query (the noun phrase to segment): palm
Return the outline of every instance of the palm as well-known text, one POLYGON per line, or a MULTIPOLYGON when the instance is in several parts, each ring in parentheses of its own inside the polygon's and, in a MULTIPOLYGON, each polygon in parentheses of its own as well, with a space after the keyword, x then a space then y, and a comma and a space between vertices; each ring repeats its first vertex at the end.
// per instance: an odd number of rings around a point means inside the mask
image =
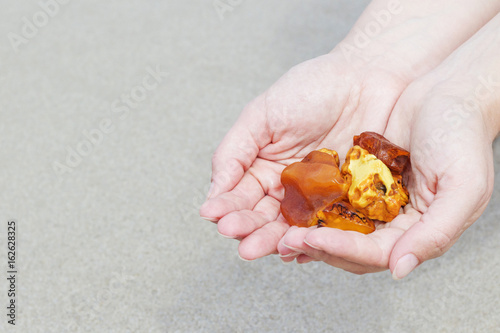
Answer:
POLYGON ((213 165, 214 173, 213 180, 217 187, 216 194, 201 208, 201 215, 218 221, 218 231, 225 236, 242 239, 239 249, 240 255, 247 259, 254 259, 275 252, 279 241, 288 228, 279 212, 280 202, 283 197, 283 189, 280 182, 280 173, 285 166, 302 158, 311 150, 326 147, 337 150, 342 158, 352 144, 352 136, 366 130, 381 132, 386 126, 391 110, 405 86, 403 82, 383 71, 364 72, 351 68, 340 55, 330 54, 307 62, 295 67, 245 109, 214 155, 213 165))
POLYGON ((327 146, 336 150, 343 156, 352 144, 352 137, 362 129, 384 130, 393 107, 405 85, 383 71, 364 73, 351 67, 337 55, 327 55, 304 63, 294 68, 286 74, 264 94, 265 104, 265 117, 272 139, 259 153, 259 157, 282 162, 303 157, 312 150, 322 146, 327 146))

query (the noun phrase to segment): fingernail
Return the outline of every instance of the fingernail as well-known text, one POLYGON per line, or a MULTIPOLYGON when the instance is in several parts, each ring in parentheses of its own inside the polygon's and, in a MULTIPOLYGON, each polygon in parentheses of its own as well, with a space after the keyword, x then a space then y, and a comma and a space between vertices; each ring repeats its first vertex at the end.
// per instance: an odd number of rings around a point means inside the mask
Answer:
POLYGON ((320 248, 316 246, 311 244, 304 239, 304 243, 310 247, 317 250, 321 250, 320 248))
POLYGON ((392 276, 394 280, 398 280, 402 279, 408 275, 410 273, 418 266, 419 262, 419 261, 415 255, 410 253, 402 257, 398 260, 395 268, 393 272, 392 276))
POLYGON ((289 249, 295 252, 301 253, 301 250, 297 248, 290 246, 284 243, 283 242, 283 246, 284 246, 289 249))
POLYGON ((200 217, 208 221, 216 223, 214 222, 218 222, 218 219, 217 218, 213 218, 201 216, 200 217))
POLYGON ((242 260, 246 262, 250 262, 254 260, 250 260, 242 258, 238 252, 238 257, 242 260))
POLYGON ((217 230, 217 233, 223 237, 226 238, 230 239, 234 239, 238 237, 236 236, 231 236, 225 235, 221 233, 217 230))
POLYGON ((281 257, 279 258, 284 258, 296 256, 300 254, 300 253, 295 252, 291 252, 291 253, 283 255, 282 254, 278 255, 281 257))

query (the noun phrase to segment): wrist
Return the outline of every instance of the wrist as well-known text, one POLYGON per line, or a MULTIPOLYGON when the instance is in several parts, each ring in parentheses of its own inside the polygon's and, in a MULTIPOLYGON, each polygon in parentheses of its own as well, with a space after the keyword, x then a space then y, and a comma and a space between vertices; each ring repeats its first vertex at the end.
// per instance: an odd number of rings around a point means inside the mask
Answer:
POLYGON ((334 48, 333 52, 341 53, 350 64, 360 69, 374 66, 389 69, 401 79, 408 83, 431 70, 478 30, 500 10, 500 1, 481 0, 477 1, 461 0, 449 0, 445 1, 425 0, 418 1, 404 0, 375 0, 368 6, 345 39, 334 48))

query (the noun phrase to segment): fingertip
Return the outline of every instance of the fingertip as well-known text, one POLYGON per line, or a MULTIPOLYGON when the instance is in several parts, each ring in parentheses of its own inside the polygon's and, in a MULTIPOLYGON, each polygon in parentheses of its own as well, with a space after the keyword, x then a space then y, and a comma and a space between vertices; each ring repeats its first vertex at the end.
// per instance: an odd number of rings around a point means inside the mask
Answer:
POLYGON ((292 262, 301 254, 299 253, 294 251, 287 247, 283 244, 283 237, 278 244, 277 248, 278 250, 279 256, 282 262, 287 264, 292 262))
POLYGON ((288 247, 284 245, 284 237, 282 237, 277 246, 277 250, 280 256, 284 258, 289 257, 296 254, 295 251, 292 250, 288 247))
POLYGON ((292 260, 300 254, 300 253, 295 252, 291 251, 287 254, 281 254, 280 252, 279 257, 283 259, 284 258, 292 258, 292 260))
POLYGON ((251 261, 263 257, 272 253, 275 249, 267 249, 263 247, 259 238, 254 235, 250 235, 241 241, 238 247, 238 254, 241 259, 245 261, 251 261))
POLYGON ((217 223, 218 221, 218 219, 217 218, 213 218, 201 216, 200 217, 208 221, 213 223, 217 223))
POLYGON ((418 259, 414 254, 410 253, 405 255, 398 259, 394 268, 392 271, 392 278, 395 280, 400 280, 404 278, 410 274, 419 264, 419 260, 418 259))
POLYGON ((310 247, 317 250, 324 250, 324 245, 325 234, 327 233, 331 235, 338 231, 337 229, 329 228, 324 227, 326 228, 317 228, 313 230, 306 235, 304 239, 304 243, 310 247))
POLYGON ((219 222, 226 216, 232 213, 241 209, 241 203, 236 203, 230 195, 223 193, 225 194, 218 194, 209 199, 202 204, 199 211, 200 216, 207 220, 215 222, 219 222))
POLYGON ((264 256, 266 255, 260 255, 254 250, 253 250, 251 246, 248 246, 248 243, 240 242, 239 246, 238 247, 238 255, 241 260, 246 261, 252 261, 264 256))
POLYGON ((288 265, 294 262, 295 258, 294 256, 293 258, 289 259, 291 258, 282 259, 281 261, 284 265, 288 265))
POLYGON ((283 245, 289 249, 295 252, 303 252, 304 242, 304 238, 310 230, 307 228, 300 228, 296 226, 291 226, 283 238, 283 245))
POLYGON ((298 264, 305 264, 313 261, 317 261, 315 259, 305 254, 302 254, 298 256, 296 260, 298 264))
POLYGON ((278 253, 278 243, 285 233, 288 226, 278 221, 273 222, 270 222, 246 237, 241 241, 238 247, 238 251, 241 257, 249 260, 253 260, 259 258, 272 254, 278 253))
POLYGON ((419 221, 407 230, 396 242, 390 255, 389 266, 395 278, 402 278, 407 275, 417 266, 424 261, 435 258, 440 256, 449 249, 456 239, 449 236, 439 228, 430 223, 426 223, 419 221))
POLYGON ((216 222, 220 219, 219 218, 213 215, 212 206, 212 202, 211 204, 210 199, 209 199, 203 203, 199 210, 199 213, 200 217, 211 222, 216 222))
POLYGON ((306 239, 304 239, 304 243, 310 247, 317 250, 322 250, 321 247, 315 244, 310 241, 309 241, 306 239))
POLYGON ((256 258, 251 259, 245 258, 239 253, 238 254, 239 259, 241 259, 241 260, 246 262, 250 262, 256 259, 256 258))
POLYGON ((226 238, 236 238, 239 236, 247 236, 245 235, 241 235, 241 234, 238 229, 239 223, 240 218, 238 214, 231 213, 221 218, 217 224, 217 232, 222 236, 226 238))
POLYGON ((221 236, 228 239, 235 239, 239 236, 231 235, 227 235, 220 232, 218 228, 217 229, 217 233, 221 236))

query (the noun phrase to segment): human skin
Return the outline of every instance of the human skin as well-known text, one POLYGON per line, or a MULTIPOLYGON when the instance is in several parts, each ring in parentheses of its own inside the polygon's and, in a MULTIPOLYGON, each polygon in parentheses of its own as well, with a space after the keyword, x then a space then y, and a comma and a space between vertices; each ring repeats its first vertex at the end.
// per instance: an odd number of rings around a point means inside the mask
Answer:
POLYGON ((493 188, 494 173, 492 143, 500 129, 500 64, 497 57, 500 52, 500 15, 498 15, 431 72, 415 81, 405 90, 394 108, 385 131, 386 137, 412 152, 408 188, 410 193, 411 203, 404 208, 404 213, 395 218, 392 222, 381 226, 373 233, 368 235, 325 228, 318 229, 290 228, 279 246, 280 252, 290 258, 299 254, 297 261, 321 260, 333 266, 360 274, 390 269, 395 279, 403 278, 422 262, 440 256, 450 248, 467 228, 479 218, 489 202, 493 188))
POLYGON ((352 143, 353 136, 367 130, 383 133, 395 104, 403 91, 413 80, 434 68, 449 54, 472 35, 499 10, 498 2, 486 1, 473 2, 467 1, 401 1, 402 9, 378 35, 371 38, 369 44, 360 48, 356 47, 356 31, 374 20, 371 13, 384 9, 387 3, 383 1, 374 1, 360 18, 351 32, 342 43, 330 53, 294 67, 265 92, 247 106, 215 152, 213 159, 212 186, 207 200, 200 209, 200 216, 218 223, 217 229, 223 236, 240 239, 239 254, 243 259, 251 260, 276 252, 278 244, 289 227, 279 213, 280 201, 283 197, 283 189, 279 181, 281 172, 285 166, 303 158, 309 151, 324 147, 335 148, 343 158, 352 143), (352 45, 357 48, 354 53, 347 54, 342 46, 352 45), (454 23, 457 17, 462 18, 463 23, 458 26, 454 23), (454 16, 449 15, 450 5, 454 16))

